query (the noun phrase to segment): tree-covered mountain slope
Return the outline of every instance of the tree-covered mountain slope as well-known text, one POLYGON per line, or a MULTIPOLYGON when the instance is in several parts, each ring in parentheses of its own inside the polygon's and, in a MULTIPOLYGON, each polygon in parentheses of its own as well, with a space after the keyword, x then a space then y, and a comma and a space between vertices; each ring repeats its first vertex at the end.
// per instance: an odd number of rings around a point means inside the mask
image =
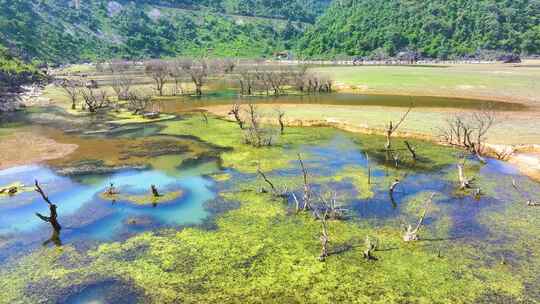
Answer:
POLYGON ((130 1, 74 0, 41 0, 37 1, 17 0, 0 0, 0 43, 25 59, 38 59, 44 61, 57 61, 64 62, 116 57, 134 58, 191 55, 209 52, 223 56, 255 56, 268 55, 275 51, 292 48, 307 26, 324 8, 328 4, 328 0, 206 0, 199 1, 185 0, 148 0, 130 1))
POLYGON ((483 50, 495 50, 528 54, 540 54, 540 1, 536 0, 365 0, 335 0, 327 11, 301 39, 298 49, 306 56, 329 57, 340 55, 357 55, 364 56, 382 52, 391 55, 406 49, 418 51, 425 56, 442 58, 470 55, 483 50))

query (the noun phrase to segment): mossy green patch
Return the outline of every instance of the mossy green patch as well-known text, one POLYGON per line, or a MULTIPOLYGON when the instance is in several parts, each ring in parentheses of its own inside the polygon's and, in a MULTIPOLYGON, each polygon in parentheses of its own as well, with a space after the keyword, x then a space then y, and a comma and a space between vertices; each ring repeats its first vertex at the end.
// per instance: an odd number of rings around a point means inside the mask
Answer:
POLYGON ((32 187, 26 186, 21 182, 16 182, 6 185, 0 186, 0 199, 6 197, 10 197, 26 192, 31 192, 35 189, 32 187))
MULTIPOLYGON (((38 291, 25 287, 51 281, 55 287, 89 282, 105 275, 128 281, 143 290, 149 302, 158 303, 206 303, 211 302, 232 303, 237 301, 250 302, 354 303, 469 303, 483 298, 486 293, 500 294, 516 300, 523 299, 523 281, 507 267, 488 267, 476 261, 479 254, 474 245, 462 244, 456 246, 446 243, 443 257, 439 257, 428 244, 419 243, 403 244, 399 229, 388 227, 367 230, 349 222, 331 220, 328 224, 331 254, 324 263, 317 260, 320 250, 319 236, 322 225, 307 214, 288 215, 280 202, 272 199, 270 195, 246 191, 223 193, 223 199, 240 201, 240 208, 227 212, 216 220, 217 229, 208 231, 195 228, 187 228, 178 232, 145 233, 131 238, 124 242, 104 244, 88 253, 89 262, 73 264, 68 261, 82 259, 80 254, 66 247, 63 254, 47 249, 23 259, 15 268, 0 270, 0 285, 6 293, 1 301, 8 302, 16 300, 22 303, 36 301, 38 291), (367 235, 378 242, 378 249, 373 253, 379 261, 367 261, 362 257, 363 240, 367 235)), ((47 295, 53 300, 58 296, 52 288, 47 295)))
POLYGON ((256 173, 258 166, 264 171, 269 171, 281 168, 286 168, 293 161, 297 159, 297 154, 300 150, 301 145, 312 144, 331 138, 335 131, 329 128, 288 128, 283 136, 279 136, 275 141, 275 146, 256 148, 243 142, 243 131, 234 123, 213 117, 209 117, 208 125, 201 121, 199 117, 191 116, 179 121, 172 121, 160 123, 165 127, 161 134, 176 135, 186 135, 195 136, 204 141, 226 148, 233 148, 228 151, 223 152, 221 156, 223 161, 224 166, 232 168, 249 173, 256 173))
POLYGON ((219 174, 214 174, 210 176, 214 179, 214 180, 219 182, 223 182, 227 181, 231 179, 231 175, 227 173, 221 173, 219 174))
POLYGON ((350 181, 356 189, 357 193, 357 198, 364 199, 371 198, 374 194, 371 186, 369 183, 367 174, 366 169, 359 166, 350 165, 345 167, 336 173, 336 175, 329 177, 328 180, 339 182, 346 181, 350 181))

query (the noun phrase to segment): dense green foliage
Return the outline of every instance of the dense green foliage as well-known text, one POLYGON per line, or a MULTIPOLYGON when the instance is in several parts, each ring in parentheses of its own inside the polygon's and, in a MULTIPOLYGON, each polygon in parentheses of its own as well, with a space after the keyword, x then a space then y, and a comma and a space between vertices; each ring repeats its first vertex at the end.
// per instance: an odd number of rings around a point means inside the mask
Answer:
POLYGON ((40 71, 36 69, 35 65, 24 63, 19 59, 13 56, 4 48, 0 46, 0 93, 7 89, 11 89, 25 83, 35 81, 42 77, 40 71))
POLYGON ((337 55, 371 55, 375 52, 393 55, 402 50, 408 49, 417 50, 425 56, 442 58, 471 55, 482 50, 496 50, 532 54, 540 53, 540 2, 536 0, 519 0, 515 1, 503 0, 432 0, 428 1, 416 0, 407 1, 399 0, 341 0, 335 2, 301 40, 299 49, 303 51, 305 55, 329 57, 337 55))
POLYGON ((140 2, 163 5, 163 6, 190 9, 197 9, 208 8, 213 11, 222 13, 249 16, 276 18, 307 22, 313 22, 317 16, 321 14, 332 0, 253 0, 166 0, 162 1, 148 0, 140 1, 140 2))
POLYGON ((195 5, 189 1, 162 1, 110 2, 97 0, 82 1, 79 8, 74 7, 71 1, 61 0, 43 0, 36 3, 20 0, 0 0, 0 27, 2 31, 0 39, 3 45, 19 51, 24 58, 63 62, 70 61, 93 60, 100 58, 123 57, 131 58, 175 56, 179 54, 194 55, 209 53, 218 56, 255 56, 268 55, 277 50, 292 48, 291 42, 301 35, 307 24, 295 20, 306 21, 315 17, 306 11, 314 13, 321 11, 325 1, 252 1, 245 5, 237 1, 202 1, 209 6, 195 5), (272 17, 273 18, 246 17, 241 14, 251 15, 272 17))
POLYGON ((330 0, 282 0, 278 1, 260 0, 165 0, 109 1, 97 0, 81 1, 79 8, 67 0, 42 0, 33 2, 21 0, 0 0, 0 44, 18 52, 25 58, 45 61, 68 62, 124 57, 128 58, 169 57, 181 55, 201 55, 253 57, 268 56, 277 51, 295 48, 300 55, 311 57, 332 57, 340 55, 362 55, 383 54, 392 56, 403 50, 417 50, 425 56, 442 58, 471 55, 488 50, 529 54, 540 54, 540 2, 536 0, 498 0, 406 1, 346 0, 334 1, 327 10, 330 0), (310 25, 321 14, 314 26, 310 25))

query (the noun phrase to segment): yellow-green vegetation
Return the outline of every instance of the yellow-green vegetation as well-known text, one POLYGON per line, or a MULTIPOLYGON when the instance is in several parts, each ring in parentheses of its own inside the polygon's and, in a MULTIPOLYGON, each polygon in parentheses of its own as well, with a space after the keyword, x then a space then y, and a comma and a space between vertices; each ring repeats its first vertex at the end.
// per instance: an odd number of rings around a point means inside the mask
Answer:
POLYGON ((372 197, 374 194, 371 188, 371 186, 368 182, 368 178, 366 169, 362 167, 358 166, 347 166, 335 173, 335 175, 325 178, 326 180, 333 181, 337 182, 350 181, 355 188, 357 193, 357 198, 366 199, 372 197))
POLYGON ((211 176, 214 180, 219 182, 223 182, 227 181, 231 179, 231 175, 227 173, 220 173, 219 174, 215 174, 211 175, 211 176))
POLYGON ((124 201, 137 205, 151 205, 169 203, 179 198, 183 195, 183 191, 172 191, 161 194, 157 197, 151 194, 152 193, 141 195, 133 195, 111 194, 105 192, 101 194, 101 198, 105 200, 109 200, 124 201))
POLYGON ((162 134, 173 135, 188 135, 195 136, 206 142, 225 148, 233 148, 222 153, 221 157, 225 167, 233 168, 244 172, 253 173, 257 171, 258 166, 264 171, 269 171, 282 168, 287 168, 291 161, 297 160, 297 154, 300 146, 320 141, 325 139, 329 139, 335 130, 328 128, 288 128, 284 135, 278 137, 273 146, 257 148, 251 146, 244 143, 243 138, 243 134, 237 125, 231 122, 213 117, 209 117, 208 125, 202 121, 196 115, 192 116, 186 116, 182 121, 175 121, 160 123, 165 127, 161 132, 162 134))
POLYGON ((136 123, 151 123, 173 119, 177 116, 170 114, 161 114, 155 118, 147 118, 142 115, 138 114, 134 114, 130 111, 125 110, 121 110, 117 112, 113 111, 109 114, 113 116, 113 120, 110 121, 110 123, 121 125, 124 125, 136 123))
MULTIPOLYGON (((59 249, 44 248, 24 258, 13 268, 0 270, 0 286, 4 292, 3 302, 31 303, 45 296, 53 301, 67 287, 101 279, 114 278, 130 282, 154 303, 199 303, 218 302, 222 303, 247 302, 335 303, 339 302, 360 303, 472 303, 487 299, 492 294, 515 301, 524 300, 524 282, 520 274, 515 274, 508 265, 485 265, 476 259, 482 253, 475 244, 460 243, 443 246, 443 253, 440 258, 435 249, 423 243, 402 244, 400 230, 389 226, 373 229, 360 228, 352 223, 341 221, 329 221, 330 248, 333 253, 324 263, 317 260, 320 250, 318 236, 322 225, 306 214, 294 216, 287 215, 281 203, 273 200, 270 196, 252 192, 224 193, 224 199, 240 201, 240 209, 230 211, 216 220, 218 229, 209 231, 193 228, 157 234, 144 233, 121 243, 103 244, 86 255, 73 250, 69 245, 59 249), (367 235, 378 242, 378 249, 373 253, 379 261, 367 261, 362 257, 363 241, 367 235), (28 289, 27 286, 44 287, 28 289)), ((423 235, 430 237, 427 230, 423 235)))
POLYGON ((9 197, 20 194, 26 192, 30 192, 34 190, 34 188, 32 187, 25 186, 23 183, 19 182, 15 182, 8 185, 6 185, 0 186, 0 199, 4 197, 9 197))

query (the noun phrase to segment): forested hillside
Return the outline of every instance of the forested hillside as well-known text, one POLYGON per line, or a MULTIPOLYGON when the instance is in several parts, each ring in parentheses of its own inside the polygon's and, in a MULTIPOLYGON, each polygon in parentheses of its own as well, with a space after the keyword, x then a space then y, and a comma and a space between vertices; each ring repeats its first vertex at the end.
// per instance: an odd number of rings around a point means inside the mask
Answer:
POLYGON ((52 62, 71 62, 122 57, 132 59, 154 57, 169 57, 181 55, 200 55, 252 57, 268 56, 277 51, 290 50, 303 57, 328 58, 342 55, 355 56, 383 55, 392 56, 403 50, 417 51, 425 56, 442 58, 467 56, 487 50, 528 54, 540 54, 540 0, 384 0, 336 0, 329 4, 330 0, 142 0, 135 1, 121 0, 114 1, 93 0, 0 0, 0 44, 22 59, 52 62))
POLYGON ((84 1, 56 0, 29 1, 23 0, 0 0, 0 39, 3 45, 26 59, 34 59, 64 62, 116 57, 136 58, 174 56, 181 54, 191 55, 211 52, 217 56, 255 56, 268 55, 277 50, 290 49, 306 28, 308 21, 313 21, 316 15, 322 12, 328 0, 230 0, 202 1, 180 0, 162 1, 154 0, 132 1, 113 1, 91 0, 84 1))
POLYGON ((383 53, 391 56, 403 49, 417 50, 425 56, 445 58, 455 56, 467 56, 483 50, 494 50, 530 54, 540 54, 540 1, 535 0, 371 0, 335 0, 328 10, 306 34, 299 43, 299 49, 305 56, 328 57, 339 55, 355 55, 368 56, 374 53, 383 53))

